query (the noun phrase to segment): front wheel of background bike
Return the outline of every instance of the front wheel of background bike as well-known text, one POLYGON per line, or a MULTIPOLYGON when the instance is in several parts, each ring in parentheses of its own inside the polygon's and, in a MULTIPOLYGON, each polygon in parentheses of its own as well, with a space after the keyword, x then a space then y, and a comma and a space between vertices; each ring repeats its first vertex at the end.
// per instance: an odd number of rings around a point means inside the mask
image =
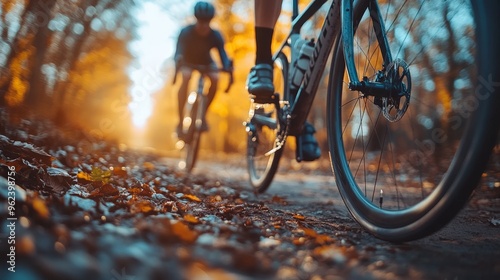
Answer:
MULTIPOLYGON (((401 100, 377 99, 349 89, 341 43, 337 43, 334 52, 328 98, 328 132, 330 153, 339 191, 352 216, 367 230, 379 238, 395 242, 409 241, 424 237, 440 229, 462 209, 480 179, 498 132, 499 115, 498 72, 498 47, 491 48, 485 37, 492 33, 488 28, 498 25, 498 3, 488 2, 497 8, 485 7, 487 1, 477 1, 472 10, 469 1, 386 1, 379 3, 393 60, 385 65, 373 29, 373 22, 367 9, 370 1, 356 1, 354 9, 354 42, 356 67, 361 81, 365 76, 369 81, 391 80, 402 81, 406 92, 401 100), (475 22, 472 11, 479 15, 475 22)), ((498 35, 488 37, 498 46, 498 35)))
POLYGON ((197 160, 199 147, 201 137, 201 133, 197 128, 193 133, 192 137, 191 142, 187 143, 185 147, 186 151, 185 152, 186 154, 185 159, 185 168, 188 173, 190 173, 193 169, 197 160))
MULTIPOLYGON (((265 192, 271 183, 278 168, 279 163, 284 147, 284 141, 282 142, 283 146, 273 152, 267 153, 276 148, 279 142, 279 135, 283 132, 284 128, 280 122, 280 114, 282 114, 282 102, 278 110, 274 104, 262 104, 252 103, 250 119, 246 125, 248 134, 247 139, 247 165, 250 183, 253 188, 259 193, 265 192), (256 119, 260 117, 267 119, 273 125, 266 125, 256 119)), ((280 101, 288 101, 288 87, 287 82, 288 64, 286 56, 282 53, 280 53, 274 63, 274 78, 275 92, 279 94, 280 101)))
MULTIPOLYGON (((200 124, 197 124, 196 121, 191 123, 190 124, 188 138, 183 148, 184 168, 189 174, 193 169, 197 160, 199 147, 201 136, 201 132, 199 128, 200 124)), ((198 95, 197 98, 189 109, 190 120, 200 120, 201 118, 197 115, 202 113, 199 107, 202 102, 201 101, 198 95)))

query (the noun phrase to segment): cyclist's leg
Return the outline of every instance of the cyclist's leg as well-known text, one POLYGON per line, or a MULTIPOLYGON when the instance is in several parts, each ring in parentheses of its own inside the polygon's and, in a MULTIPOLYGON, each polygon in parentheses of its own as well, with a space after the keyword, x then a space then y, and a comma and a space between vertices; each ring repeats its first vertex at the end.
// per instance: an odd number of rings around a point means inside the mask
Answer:
POLYGON ((213 71, 207 74, 207 76, 210 81, 210 86, 207 93, 207 100, 206 109, 208 109, 214 98, 217 90, 219 78, 219 74, 215 71, 213 71))
POLYGON ((211 72, 207 74, 207 76, 210 81, 210 85, 207 94, 205 113, 203 117, 202 128, 204 131, 208 130, 208 125, 206 119, 206 113, 215 96, 217 90, 219 78, 219 75, 217 71, 211 71, 211 72))
POLYGON ((182 77, 182 81, 178 91, 178 112, 179 122, 177 128, 177 132, 179 135, 183 117, 183 111, 187 98, 187 93, 190 79, 191 79, 192 70, 188 67, 182 67, 181 66, 180 71, 182 77))
POLYGON ((264 0, 255 0, 255 29, 256 51, 256 64, 266 63, 272 66, 272 57, 271 46, 274 29, 276 23, 281 11, 282 0, 276 0, 272 1, 264 0))
POLYGON ((274 27, 281 11, 282 0, 267 1, 263 0, 255 0, 255 30, 256 56, 255 65, 251 70, 250 74, 247 81, 247 87, 250 94, 260 97, 270 97, 274 92, 272 59, 271 44, 274 31, 274 27))

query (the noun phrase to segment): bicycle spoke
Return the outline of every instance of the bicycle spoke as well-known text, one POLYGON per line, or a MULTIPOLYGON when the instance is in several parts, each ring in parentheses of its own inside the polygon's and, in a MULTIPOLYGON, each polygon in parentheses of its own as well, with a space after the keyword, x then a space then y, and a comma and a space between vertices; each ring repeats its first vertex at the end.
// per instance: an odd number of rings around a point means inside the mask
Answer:
MULTIPOLYGON (((425 181, 432 178, 424 168, 421 162, 432 158, 424 158, 426 151, 419 151, 423 148, 417 145, 422 132, 417 133, 416 124, 425 123, 427 118, 431 119, 431 113, 435 112, 435 99, 433 95, 425 93, 416 92, 411 96, 413 106, 410 106, 404 119, 400 121, 404 126, 386 123, 380 113, 381 101, 374 102, 372 98, 360 98, 345 100, 341 107, 344 112, 343 134, 345 138, 353 138, 346 148, 347 160, 353 164, 352 171, 354 178, 363 177, 362 181, 365 190, 370 189, 370 197, 373 201, 379 189, 387 189, 387 196, 395 199, 393 206, 398 209, 410 203, 406 198, 400 187, 402 180, 412 174, 416 175, 415 180, 410 178, 412 188, 420 188, 420 199, 425 196, 425 181), (367 158, 371 147, 378 147, 377 161, 373 162, 367 158), (407 131, 409 138, 415 140, 405 142, 403 146, 396 145, 403 134, 407 131), (397 166, 403 165, 407 170, 399 170, 397 166), (372 166, 376 166, 373 172, 368 171, 372 166), (402 160, 414 160, 405 164, 402 160), (388 187, 393 189, 393 197, 388 187), (371 186, 366 185, 371 180, 371 186), (378 126, 384 129, 379 131, 378 126), (373 175, 374 179, 367 178, 373 175)), ((421 69, 422 65, 416 59, 426 48, 417 49, 417 54, 410 53, 406 50, 411 42, 415 40, 412 30, 422 24, 421 19, 424 15, 423 4, 433 4, 425 1, 419 2, 420 6, 414 6, 408 1, 404 1, 398 6, 396 1, 390 1, 385 4, 383 17, 388 27, 386 34, 393 34, 389 39, 397 42, 397 47, 394 53, 394 59, 403 55, 411 55, 410 65, 415 65, 421 69), (406 22, 405 26, 408 30, 404 33, 397 30, 400 21, 406 22), (397 9, 394 14, 389 14, 393 9, 397 9), (406 13, 411 8, 411 14, 406 13)), ((359 67, 359 78, 367 77, 371 81, 375 81, 377 73, 383 70, 383 64, 381 50, 375 35, 373 23, 370 16, 363 16, 355 35, 355 43, 356 63, 359 67)), ((406 83, 407 76, 399 74, 393 82, 406 83)), ((417 73, 419 81, 425 79, 427 72, 417 73)), ((396 104, 391 106, 388 110, 396 110, 396 104)), ((430 29, 431 34, 439 31, 430 29)), ((454 11, 450 19, 457 15, 454 11)), ((348 85, 347 79, 343 84, 348 85)))
MULTIPOLYGON (((493 107, 492 103, 480 102, 477 97, 477 69, 475 41, 476 35, 471 7, 464 1, 389 0, 377 1, 378 7, 370 7, 372 0, 356 0, 353 6, 354 37, 353 44, 354 57, 350 58, 362 84, 350 84, 342 49, 335 49, 331 68, 328 101, 328 130, 330 154, 337 184, 341 195, 354 218, 364 227, 376 236, 393 241, 405 241, 423 237, 442 227, 464 204, 474 187, 469 184, 469 176, 476 183, 482 170, 475 152, 489 150, 476 142, 479 137, 484 139, 493 135, 487 130, 476 129, 478 123, 466 126, 466 122, 471 116, 485 120, 488 116, 486 110, 477 109, 480 104, 490 111, 493 107), (380 27, 385 30, 384 39, 375 35, 380 27), (363 93, 350 91, 349 87, 362 88, 363 93), (381 11, 376 16, 372 11, 381 11)), ((479 6, 472 2, 477 12, 479 6)))

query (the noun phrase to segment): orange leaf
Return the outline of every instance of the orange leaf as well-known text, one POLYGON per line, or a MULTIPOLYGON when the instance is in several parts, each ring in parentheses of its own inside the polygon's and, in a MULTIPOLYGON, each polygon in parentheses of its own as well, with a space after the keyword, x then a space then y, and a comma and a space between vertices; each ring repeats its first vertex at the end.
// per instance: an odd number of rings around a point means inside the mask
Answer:
POLYGON ((177 222, 173 224, 172 224, 171 228, 172 232, 176 237, 185 242, 192 243, 197 239, 197 234, 196 232, 191 230, 188 226, 181 222, 177 222))
POLYGON ((299 245, 303 245, 305 243, 306 239, 304 237, 300 237, 298 238, 294 238, 293 240, 293 244, 298 246, 299 245))
POLYGON ((183 196, 190 200, 197 202, 201 202, 201 201, 197 196, 188 194, 186 194, 183 196))
POLYGON ((333 240, 332 239, 330 236, 322 234, 320 234, 316 236, 316 242, 319 244, 325 244, 333 240))
POLYGON ((138 194, 143 190, 140 188, 136 187, 132 187, 128 189, 128 192, 132 194, 138 194))
POLYGON ((48 208, 43 200, 37 197, 36 196, 33 200, 32 205, 35 210, 41 217, 46 219, 48 218, 50 213, 48 208))
POLYGON ((92 180, 90 174, 89 174, 85 172, 81 171, 77 174, 77 178, 80 179, 81 179, 91 182, 92 180))
POLYGON ((313 237, 317 237, 318 235, 313 229, 305 228, 301 228, 304 232, 306 236, 313 237))
POLYGON ((297 219, 298 220, 303 220, 301 221, 305 220, 305 217, 303 215, 299 214, 295 214, 294 216, 293 214, 293 218, 297 219))
POLYGON ((110 170, 112 170, 113 174, 118 176, 125 177, 128 175, 128 171, 127 171, 126 167, 110 167, 110 170))
POLYGON ((183 215, 185 216, 183 217, 185 221, 193 224, 198 224, 199 222, 198 218, 192 215, 188 214, 185 214, 187 215, 183 215))
POLYGON ((134 214, 137 213, 148 213, 154 211, 155 207, 150 201, 146 200, 142 200, 134 203, 130 206, 130 212, 134 214))

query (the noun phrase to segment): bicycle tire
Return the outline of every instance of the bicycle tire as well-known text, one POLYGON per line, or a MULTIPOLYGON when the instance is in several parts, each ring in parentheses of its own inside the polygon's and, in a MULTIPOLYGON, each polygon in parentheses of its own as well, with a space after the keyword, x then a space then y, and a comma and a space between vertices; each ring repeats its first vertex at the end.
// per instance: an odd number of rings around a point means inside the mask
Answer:
MULTIPOLYGON (((200 125, 195 122, 190 123, 189 131, 184 148, 183 147, 184 153, 184 168, 188 173, 192 172, 197 160, 199 147, 201 135, 200 125)), ((196 99, 192 104, 189 113, 191 120, 197 120, 202 119, 197 115, 201 113, 199 109, 200 101, 198 95, 196 99)))
MULTIPOLYGON (((334 173, 339 191, 346 206, 355 220, 363 227, 378 238, 394 242, 405 242, 425 237, 444 227, 465 205, 480 179, 498 134, 500 101, 498 82, 498 36, 491 36, 493 26, 498 26, 498 3, 494 1, 473 1, 475 16, 477 46, 462 51, 466 53, 473 48, 477 50, 476 61, 470 62, 459 78, 464 80, 458 94, 448 95, 453 100, 436 100, 435 90, 439 81, 433 76, 426 80, 427 74, 438 70, 424 68, 425 59, 440 58, 440 53, 426 54, 420 53, 413 59, 408 59, 412 52, 411 45, 403 46, 404 60, 412 62, 408 68, 402 63, 395 67, 400 73, 396 77, 411 86, 411 103, 401 119, 393 123, 383 116, 382 107, 388 109, 388 101, 381 101, 346 89, 347 85, 344 56, 339 36, 335 46, 330 75, 327 105, 328 119, 328 140, 334 173), (458 110, 472 101, 474 106, 464 115, 458 110), (477 76, 469 79, 471 86, 465 85, 465 75, 477 71, 477 76), (444 132, 427 142, 430 133, 444 132), (494 81, 490 84, 481 86, 477 81, 494 81), (399 69, 410 69, 410 75, 399 69), (464 125, 458 126, 458 120, 464 120, 464 125)), ((372 77, 380 67, 371 68, 379 58, 380 48, 369 45, 374 42, 364 28, 373 24, 365 14, 370 1, 361 0, 354 5, 355 47, 367 46, 366 50, 355 52, 358 71, 362 76, 372 77), (360 58, 364 53, 369 59, 360 58), (375 73, 362 73, 371 70, 375 73)), ((414 15, 420 14, 422 18, 415 20, 406 20, 406 27, 416 27, 424 23, 420 31, 438 32, 428 16, 441 14, 435 10, 429 13, 427 8, 412 6, 417 2, 408 4, 414 15)), ((405 15, 392 13, 383 15, 386 23, 388 38, 405 28, 392 27, 400 16, 401 22, 405 15)), ((471 8, 456 1, 447 6, 445 25, 452 22, 454 9, 463 14, 471 8)), ((380 5, 380 10, 401 12, 392 1, 380 5)), ((431 49, 435 52, 440 50, 427 39, 428 45, 419 51, 431 49)), ((393 36, 390 42, 396 44, 397 36, 393 36)), ((431 5, 442 4, 438 2, 427 1, 431 5)), ((407 36, 418 37, 419 33, 412 33, 407 36)), ((446 38, 438 38, 442 45, 446 38)), ((388 70, 385 75, 394 75, 388 70)), ((429 68, 437 65, 428 63, 429 68)))
POLYGON ((201 136, 200 130, 196 130, 193 132, 193 136, 191 142, 187 143, 185 148, 186 150, 186 166, 185 168, 188 173, 192 172, 193 169, 196 163, 198 157, 199 147, 201 136))
MULTIPOLYGON (((256 192, 261 193, 265 192, 269 187, 277 171, 284 148, 284 139, 281 147, 267 156, 266 153, 276 148, 280 136, 285 129, 280 121, 281 108, 278 109, 274 104, 258 104, 252 102, 251 109, 255 114, 261 114, 273 119, 276 126, 275 128, 260 123, 252 116, 247 123, 247 167, 250 183, 256 192)), ((287 58, 283 53, 279 53, 275 59, 274 81, 276 93, 279 95, 280 101, 288 101, 288 86, 287 82, 288 68, 288 62, 287 58)), ((284 102, 279 103, 284 105, 284 102)))

